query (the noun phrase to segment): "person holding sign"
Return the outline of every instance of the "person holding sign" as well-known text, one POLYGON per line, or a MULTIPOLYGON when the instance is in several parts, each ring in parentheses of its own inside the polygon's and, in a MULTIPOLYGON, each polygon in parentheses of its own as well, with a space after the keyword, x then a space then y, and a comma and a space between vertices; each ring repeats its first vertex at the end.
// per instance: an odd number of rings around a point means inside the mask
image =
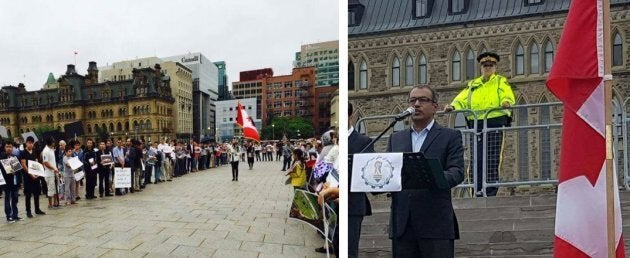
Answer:
POLYGON ((67 146, 65 150, 65 155, 62 162, 64 167, 63 166, 64 176, 63 174, 65 184, 64 197, 66 201, 65 205, 76 204, 76 193, 75 180, 74 173, 70 165, 69 160, 73 158, 72 155, 73 154, 71 146, 67 146))
POLYGON ((97 162, 97 167, 96 171, 98 175, 98 185, 99 197, 108 196, 112 196, 110 190, 110 180, 109 182, 110 175, 110 171, 113 165, 112 153, 106 148, 106 144, 102 139, 99 143, 99 149, 96 153, 96 157, 95 158, 97 162), (107 159, 103 159, 104 155, 107 159))
POLYGON ((34 144, 34 138, 30 136, 26 140, 25 147, 24 151, 21 152, 20 161, 22 165, 24 173, 24 191, 26 206, 27 217, 32 218, 33 216, 31 210, 31 196, 34 200, 35 213, 39 215, 46 215, 40 208, 39 200, 39 196, 42 191, 41 189, 41 185, 39 181, 39 176, 34 175, 29 173, 29 168, 28 163, 37 161, 37 155, 33 148, 34 144))
MULTIPOLYGON (((12 173, 7 173, 3 167, 4 166, 0 166, 0 172, 3 174, 1 175, 5 180, 5 185, 0 185, 0 188, 2 188, 5 194, 4 207, 6 218, 8 223, 12 223, 23 220, 23 219, 18 216, 18 209, 17 205, 18 201, 18 193, 20 186, 17 180, 17 174, 22 172, 20 171, 15 171, 12 173)), ((0 159, 8 159, 13 157, 13 146, 9 143, 5 143, 2 148, 5 152, 0 153, 0 159)))
POLYGON ((97 161, 97 155, 94 149, 94 142, 91 138, 86 141, 86 149, 84 153, 83 167, 84 167, 86 182, 86 193, 85 197, 89 200, 91 199, 98 198, 94 194, 96 186, 97 180, 97 170, 98 166, 97 161))
POLYGON ((434 119, 434 115, 438 107, 438 97, 436 92, 428 86, 416 86, 410 91, 408 100, 409 106, 415 108, 415 113, 411 116, 412 124, 411 128, 392 134, 388 142, 387 152, 417 152, 424 153, 425 157, 438 159, 442 165, 450 189, 403 189, 399 192, 392 193, 392 200, 390 218, 390 235, 394 257, 454 257, 454 240, 460 238, 456 216, 452 205, 450 188, 454 187, 462 182, 464 178, 464 164, 462 138, 460 131, 440 126, 434 119))

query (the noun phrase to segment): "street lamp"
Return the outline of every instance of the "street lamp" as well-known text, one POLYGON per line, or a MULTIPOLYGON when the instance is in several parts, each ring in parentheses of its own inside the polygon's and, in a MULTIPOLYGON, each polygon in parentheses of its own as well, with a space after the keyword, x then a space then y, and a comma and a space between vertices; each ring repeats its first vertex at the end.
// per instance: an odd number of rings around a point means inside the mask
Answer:
POLYGON ((301 130, 297 129, 297 138, 300 139, 300 131, 301 130))
POLYGON ((275 140, 275 124, 272 124, 272 140, 275 140))

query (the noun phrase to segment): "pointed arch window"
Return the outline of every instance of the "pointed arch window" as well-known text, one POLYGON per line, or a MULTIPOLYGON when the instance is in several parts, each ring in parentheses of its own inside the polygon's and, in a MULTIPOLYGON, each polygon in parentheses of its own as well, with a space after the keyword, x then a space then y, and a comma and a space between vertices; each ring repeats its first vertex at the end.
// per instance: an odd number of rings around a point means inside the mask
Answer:
MULTIPOLYGON (((525 129, 518 129, 518 146, 517 150, 518 154, 518 171, 520 180, 528 180, 530 176, 529 175, 529 147, 530 147, 528 135, 529 130, 525 129)), ((529 125, 528 118, 528 109, 524 108, 519 108, 516 112, 518 124, 520 126, 525 126, 529 125)), ((521 104, 526 104, 526 102, 521 98, 518 103, 521 104)))
POLYGON ((619 66, 623 65, 623 56, 622 39, 619 33, 615 33, 613 38, 612 55, 612 65, 615 66, 619 66))
POLYGON ((461 79, 461 57, 459 51, 456 50, 453 55, 452 63, 451 68, 452 73, 451 75, 452 81, 460 81, 461 79))
POLYGON ((544 63, 545 67, 544 68, 544 72, 550 72, 553 62, 554 53, 554 49, 553 44, 549 41, 548 41, 545 46, 544 63))
POLYGON ((367 89, 368 87, 367 78, 368 80, 368 70, 366 61, 362 61, 360 65, 360 70, 359 83, 360 89, 367 89))
MULTIPOLYGON (((551 179, 551 159, 552 155, 551 148, 551 143, 550 130, 547 126, 547 128, 541 128, 540 135, 540 160, 541 164, 540 168, 541 174, 541 179, 551 179)), ((548 124, 551 122, 550 115, 550 107, 546 106, 540 108, 540 116, 539 120, 541 125, 548 124)), ((548 102, 546 98, 541 99, 541 103, 546 103, 548 102)))
POLYGON ((419 59, 418 66, 418 83, 424 85, 425 83, 426 85, 428 81, 427 72, 427 62, 426 58, 424 54, 421 54, 419 59))
POLYGON ((515 59, 515 71, 516 75, 523 75, 524 73, 524 51, 523 46, 519 43, 516 48, 515 59))
POLYGON ((355 84, 354 86, 355 80, 354 75, 355 77, 354 69, 354 65, 352 61, 350 61, 348 65, 348 90, 354 90, 355 88, 355 84))
POLYGON ((475 57, 473 51, 470 49, 469 48, 466 54, 466 75, 465 79, 468 80, 473 79, 475 76, 475 57))
POLYGON ((540 70, 539 67, 539 51, 538 46, 534 41, 530 47, 530 74, 538 74, 540 70))
POLYGON ((412 56, 407 56, 405 63, 405 85, 410 86, 408 85, 413 85, 414 82, 413 77, 413 59, 410 57, 412 56))
POLYGON ((391 71, 392 73, 392 86, 400 86, 400 61, 398 57, 396 57, 393 59, 391 71))

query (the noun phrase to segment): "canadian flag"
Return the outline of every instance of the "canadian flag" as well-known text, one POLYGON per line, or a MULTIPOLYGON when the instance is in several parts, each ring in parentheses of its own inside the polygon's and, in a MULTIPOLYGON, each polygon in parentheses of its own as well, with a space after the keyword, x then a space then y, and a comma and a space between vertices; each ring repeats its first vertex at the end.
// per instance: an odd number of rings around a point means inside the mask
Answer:
POLYGON ((237 112, 237 116, 236 120, 238 125, 242 128, 244 138, 252 139, 258 141, 260 141, 260 139, 258 131, 252 119, 247 113, 244 109, 242 105, 238 101, 237 112))
POLYGON ((625 256, 618 188, 615 175, 614 188, 614 204, 606 203, 606 189, 611 186, 606 185, 606 174, 605 109, 604 105, 606 101, 604 91, 604 59, 603 0, 573 0, 571 4, 559 45, 556 59, 547 81, 547 87, 564 103, 563 126, 555 228, 554 257, 609 257, 607 239, 607 205, 614 205, 614 213, 616 257, 625 256))

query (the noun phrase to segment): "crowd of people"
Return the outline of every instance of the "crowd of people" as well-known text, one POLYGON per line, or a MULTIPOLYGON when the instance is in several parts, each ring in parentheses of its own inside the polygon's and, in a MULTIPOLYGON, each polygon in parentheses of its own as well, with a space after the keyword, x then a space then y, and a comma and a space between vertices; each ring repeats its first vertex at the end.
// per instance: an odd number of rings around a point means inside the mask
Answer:
MULTIPOLYGON (((281 151, 283 162, 281 171, 285 171, 288 177, 287 183, 292 185, 294 189, 301 189, 318 195, 318 202, 324 211, 324 203, 327 203, 338 215, 339 211, 338 199, 339 197, 339 150, 337 134, 332 129, 322 135, 320 140, 314 139, 299 141, 292 143, 287 141, 282 146, 281 151)), ((329 241, 325 240, 323 246, 314 250, 317 252, 324 253, 328 252, 333 253, 338 257, 338 224, 333 239, 333 246, 328 245, 329 241)))
POLYGON ((124 138, 100 140, 87 139, 83 145, 79 140, 57 141, 49 136, 43 141, 37 141, 32 137, 27 137, 23 143, 2 142, 0 149, 0 160, 16 157, 22 169, 5 171, 4 167, 0 166, 5 185, 0 185, 0 199, 4 193, 6 221, 10 224, 24 219, 18 214, 18 205, 19 190, 23 190, 24 199, 26 206, 26 216, 33 219, 34 215, 46 215, 40 206, 40 195, 46 195, 48 202, 48 209, 54 209, 77 204, 82 195, 87 200, 125 194, 142 192, 148 185, 167 182, 190 173, 231 164, 233 169, 233 182, 238 180, 238 160, 247 161, 251 170, 255 161, 268 161, 279 160, 281 147, 271 142, 237 144, 237 142, 230 143, 199 143, 193 140, 187 142, 163 139, 159 142, 145 142, 141 139, 124 138), (115 168, 129 168, 131 172, 131 188, 118 188, 114 186, 115 168), (39 162, 44 168, 46 176, 39 176, 29 173, 29 162, 39 162), (71 160, 76 158, 83 164, 79 169, 72 169, 71 160))

